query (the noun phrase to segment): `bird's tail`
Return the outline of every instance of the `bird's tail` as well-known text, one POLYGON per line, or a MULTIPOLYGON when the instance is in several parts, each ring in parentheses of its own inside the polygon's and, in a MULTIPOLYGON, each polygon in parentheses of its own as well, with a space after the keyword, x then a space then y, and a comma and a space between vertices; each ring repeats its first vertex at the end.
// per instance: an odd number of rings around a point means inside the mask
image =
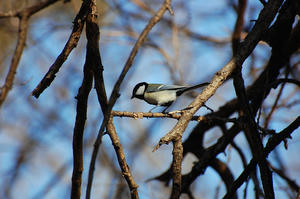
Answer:
POLYGON ((209 85, 209 83, 207 82, 203 83, 197 85, 188 87, 178 91, 177 94, 177 96, 179 96, 185 92, 191 90, 205 86, 209 85))

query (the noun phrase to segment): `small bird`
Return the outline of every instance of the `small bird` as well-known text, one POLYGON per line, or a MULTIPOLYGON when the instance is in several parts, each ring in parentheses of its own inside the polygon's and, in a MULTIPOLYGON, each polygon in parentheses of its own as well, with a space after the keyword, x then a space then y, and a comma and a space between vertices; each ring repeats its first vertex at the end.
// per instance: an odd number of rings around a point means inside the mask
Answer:
POLYGON ((164 113, 171 104, 176 100, 178 95, 179 96, 183 94, 183 93, 187 91, 205 86, 209 84, 210 83, 204 83, 193 86, 183 86, 175 85, 153 84, 149 84, 145 82, 141 82, 136 85, 133 90, 131 99, 136 98, 143 100, 150 104, 157 105, 148 112, 150 112, 155 108, 158 106, 166 106, 166 107, 162 112, 164 113))

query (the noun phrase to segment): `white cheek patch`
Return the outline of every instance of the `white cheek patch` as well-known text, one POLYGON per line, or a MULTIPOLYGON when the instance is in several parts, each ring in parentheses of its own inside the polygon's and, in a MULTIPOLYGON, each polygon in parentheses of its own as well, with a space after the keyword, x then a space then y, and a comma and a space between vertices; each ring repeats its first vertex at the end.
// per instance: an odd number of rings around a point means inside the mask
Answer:
POLYGON ((145 85, 143 85, 139 87, 136 92, 136 95, 143 95, 145 90, 145 85))

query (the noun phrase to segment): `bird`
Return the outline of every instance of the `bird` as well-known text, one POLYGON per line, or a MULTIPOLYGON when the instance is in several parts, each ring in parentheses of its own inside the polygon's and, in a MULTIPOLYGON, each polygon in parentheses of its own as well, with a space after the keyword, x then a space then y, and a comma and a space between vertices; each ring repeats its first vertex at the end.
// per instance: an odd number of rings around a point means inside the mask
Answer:
POLYGON ((208 82, 203 83, 192 86, 169 85, 161 84, 155 84, 143 82, 139 82, 141 83, 136 84, 134 88, 133 87, 132 95, 131 99, 135 98, 146 101, 146 102, 156 106, 149 110, 149 112, 150 112, 158 106, 163 106, 167 107, 161 112, 164 113, 169 108, 174 101, 176 101, 177 97, 181 95, 185 92, 198 88, 205 86, 209 84, 208 82))

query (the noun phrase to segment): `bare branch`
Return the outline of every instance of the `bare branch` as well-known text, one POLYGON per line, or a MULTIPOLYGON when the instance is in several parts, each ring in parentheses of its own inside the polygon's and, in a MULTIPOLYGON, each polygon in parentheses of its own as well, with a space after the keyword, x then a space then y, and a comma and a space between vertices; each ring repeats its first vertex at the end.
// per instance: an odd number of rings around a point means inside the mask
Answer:
POLYGON ((73 28, 70 36, 64 48, 53 64, 50 67, 48 71, 40 82, 37 86, 32 92, 32 95, 37 98, 38 98, 41 93, 48 87, 49 87, 53 80, 55 79, 56 75, 60 68, 66 60, 71 52, 77 45, 80 38, 87 15, 89 10, 90 0, 86 0, 82 2, 82 5, 78 13, 73 22, 73 28))
MULTIPOLYGON (((117 111, 112 111, 112 116, 117 117, 129 117, 134 119, 153 118, 168 118, 175 119, 179 120, 180 119, 182 115, 181 114, 177 114, 177 112, 162 113, 142 112, 137 112, 117 111)), ((192 121, 203 122, 207 123, 220 122, 226 123, 227 122, 236 123, 238 122, 236 118, 232 118, 226 119, 228 118, 223 118, 216 116, 205 116, 207 117, 199 116, 193 116, 191 120, 192 121)))
POLYGON ((107 130, 110 137, 116 153, 118 159, 119 165, 122 171, 122 174, 126 181, 129 187, 130 192, 131 196, 132 199, 139 199, 137 190, 138 186, 134 180, 131 173, 130 169, 126 162, 124 151, 120 141, 117 135, 113 122, 113 118, 111 116, 110 119, 107 125, 107 130))
POLYGON ((71 199, 79 199, 81 196, 81 186, 83 167, 83 136, 85 123, 87 115, 87 110, 88 96, 92 88, 93 76, 92 70, 88 64, 87 58, 84 67, 84 76, 82 84, 79 89, 78 94, 76 98, 77 99, 76 118, 74 129, 73 140, 73 167, 72 182, 71 195, 71 199))
POLYGON ((23 16, 20 18, 18 36, 18 40, 16 48, 11 63, 8 74, 7 73, 6 79, 4 84, 0 89, 0 106, 2 105, 6 98, 9 91, 11 90, 16 72, 22 54, 24 49, 27 35, 29 20, 28 16, 26 15, 27 16, 23 16))
POLYGON ((90 6, 91 12, 88 16, 86 22, 86 36, 88 41, 87 48, 88 53, 87 54, 87 58, 89 61, 88 65, 89 64, 93 71, 95 89, 96 89, 98 100, 99 103, 103 113, 106 111, 108 102, 107 101, 106 89, 105 89, 103 73, 104 69, 101 58, 100 53, 99 46, 99 42, 100 36, 99 27, 97 23, 98 17, 96 2, 93 0, 90 6))
POLYGON ((171 194, 170 199, 179 199, 181 194, 181 180, 182 176, 181 175, 181 171, 183 155, 183 148, 181 138, 176 139, 178 140, 173 141, 173 150, 172 155, 173 153, 172 169, 172 173, 173 183, 172 190, 171 194))

